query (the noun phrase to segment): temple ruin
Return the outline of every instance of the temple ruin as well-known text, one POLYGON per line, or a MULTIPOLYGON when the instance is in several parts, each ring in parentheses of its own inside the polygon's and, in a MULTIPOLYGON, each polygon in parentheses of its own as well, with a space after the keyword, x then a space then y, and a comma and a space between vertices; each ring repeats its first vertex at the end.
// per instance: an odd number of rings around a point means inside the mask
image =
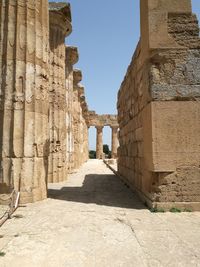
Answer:
POLYGON ((99 115, 94 111, 90 111, 86 99, 84 86, 80 84, 83 73, 74 66, 79 60, 78 48, 66 45, 66 39, 72 31, 72 20, 70 3, 50 3, 46 0, 29 0, 13 1, 0 0, 0 149, 0 193, 10 193, 11 189, 19 190, 21 203, 35 202, 47 198, 47 184, 65 181, 67 176, 88 160, 88 131, 90 127, 95 126, 97 131, 96 151, 98 159, 103 159, 103 127, 108 126, 112 128, 112 158, 118 159, 118 174, 141 198, 150 207, 162 207, 167 209, 172 206, 190 208, 200 211, 200 70, 200 43, 198 22, 196 16, 192 13, 191 0, 140 0, 141 20, 141 37, 118 93, 118 115, 99 115))

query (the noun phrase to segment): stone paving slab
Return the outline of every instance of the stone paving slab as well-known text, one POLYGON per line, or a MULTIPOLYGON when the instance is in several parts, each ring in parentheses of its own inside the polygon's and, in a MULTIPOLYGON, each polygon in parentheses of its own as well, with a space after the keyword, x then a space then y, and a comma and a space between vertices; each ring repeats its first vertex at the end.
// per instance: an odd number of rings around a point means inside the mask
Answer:
POLYGON ((200 266, 200 213, 151 213, 129 189, 106 167, 102 161, 90 160, 80 169, 78 173, 72 174, 67 182, 49 185, 49 199, 22 207, 15 212, 16 217, 8 221, 0 229, 0 251, 6 254, 0 257, 0 267, 7 267, 89 267, 137 267, 150 266, 154 267, 161 266, 187 267, 200 266))

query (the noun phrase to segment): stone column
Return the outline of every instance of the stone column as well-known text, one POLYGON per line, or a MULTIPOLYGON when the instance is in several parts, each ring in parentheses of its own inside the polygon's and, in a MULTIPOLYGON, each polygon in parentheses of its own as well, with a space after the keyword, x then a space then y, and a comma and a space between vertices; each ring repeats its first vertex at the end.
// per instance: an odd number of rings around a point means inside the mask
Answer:
POLYGON ((89 142, 88 138, 89 140, 88 133, 88 127, 85 121, 84 130, 84 161, 85 163, 88 159, 89 155, 89 142))
POLYGON ((115 159, 117 158, 117 149, 119 145, 118 138, 118 126, 116 127, 111 127, 112 131, 112 158, 115 159))
POLYGON ((59 182, 65 180, 67 175, 66 171, 67 167, 66 156, 66 100, 65 63, 65 50, 66 48, 65 43, 65 39, 71 32, 71 22, 70 5, 65 3, 49 3, 50 19, 50 89, 49 87, 50 95, 50 108, 49 112, 50 132, 50 146, 49 167, 48 182, 59 182))
POLYGON ((20 184, 20 201, 23 203, 32 202, 46 198, 46 182, 48 170, 48 161, 47 163, 49 145, 48 124, 48 110, 49 106, 48 91, 48 54, 49 48, 48 43, 49 37, 48 14, 48 0, 27 1, 23 0, 19 1, 14 0, 10 1, 0 0, 0 100, 0 162, 1 166, 0 175, 0 182, 10 187, 14 186, 17 191, 20 184))
POLYGON ((77 47, 75 47, 69 46, 71 47, 66 47, 66 107, 67 107, 66 112, 66 116, 67 136, 66 147, 67 159, 68 171, 70 174, 74 167, 74 146, 73 125, 73 65, 78 62, 78 51, 77 47))
POLYGON ((88 108, 87 104, 85 100, 85 96, 84 95, 84 99, 82 95, 82 100, 81 105, 82 109, 83 123, 83 151, 84 155, 83 159, 83 163, 87 161, 89 156, 89 136, 88 131, 89 127, 88 114, 88 108))
POLYGON ((82 73, 80 70, 74 69, 73 74, 73 131, 74 149, 74 168, 78 169, 80 165, 80 161, 79 157, 81 156, 80 148, 80 144, 81 140, 80 141, 81 131, 80 127, 81 121, 81 109, 79 99, 79 90, 82 88, 80 84, 79 86, 79 83, 82 79, 82 73))
POLYGON ((98 159, 102 159, 103 157, 103 126, 96 126, 97 131, 96 146, 96 158, 98 159))

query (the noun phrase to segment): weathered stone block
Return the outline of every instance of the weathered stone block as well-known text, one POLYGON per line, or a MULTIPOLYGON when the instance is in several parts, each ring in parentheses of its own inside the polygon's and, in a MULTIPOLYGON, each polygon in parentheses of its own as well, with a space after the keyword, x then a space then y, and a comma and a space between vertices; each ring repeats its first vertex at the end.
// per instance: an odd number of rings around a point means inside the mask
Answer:
MULTIPOLYGON (((151 102, 151 108, 152 132, 148 140, 148 142, 153 145, 151 149, 152 160, 149 166, 151 171, 165 172, 174 171, 181 166, 199 166, 200 158, 200 137, 199 139, 200 127, 199 121, 200 115, 200 102, 188 101, 169 101, 167 102, 151 102)), ((149 153, 148 146, 144 146, 145 153, 149 153)), ((149 156, 147 161, 150 161, 149 156)))

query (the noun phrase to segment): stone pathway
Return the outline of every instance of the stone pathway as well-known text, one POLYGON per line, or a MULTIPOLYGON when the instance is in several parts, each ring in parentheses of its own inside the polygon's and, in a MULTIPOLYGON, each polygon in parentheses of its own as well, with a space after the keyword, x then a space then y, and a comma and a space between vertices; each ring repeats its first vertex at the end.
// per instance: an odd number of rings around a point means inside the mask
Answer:
POLYGON ((49 198, 44 201, 27 205, 18 209, 13 219, 6 222, 0 230, 0 251, 5 253, 0 255, 0 267, 7 267, 113 267, 131 267, 150 266, 155 267, 160 266, 189 267, 200 266, 200 213, 150 213, 130 190, 106 167, 102 161, 91 160, 82 167, 78 173, 71 175, 67 182, 59 184, 50 184, 49 189, 49 198))

